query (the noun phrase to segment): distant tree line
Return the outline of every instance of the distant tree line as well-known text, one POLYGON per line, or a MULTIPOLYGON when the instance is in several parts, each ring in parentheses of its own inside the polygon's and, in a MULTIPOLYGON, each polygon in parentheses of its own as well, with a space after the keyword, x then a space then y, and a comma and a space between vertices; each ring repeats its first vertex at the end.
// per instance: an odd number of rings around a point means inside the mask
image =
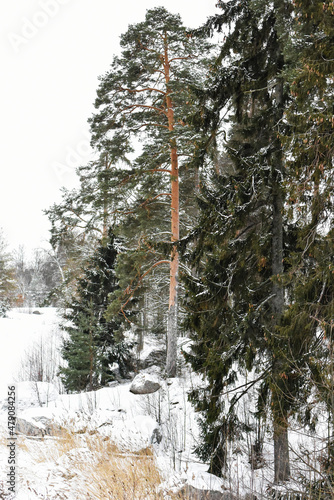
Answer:
POLYGON ((4 316, 10 307, 39 307, 51 305, 55 306, 58 302, 56 290, 61 285, 62 279, 62 273, 60 260, 50 251, 43 249, 36 249, 28 256, 23 245, 12 251, 8 250, 6 238, 2 231, 0 234, 0 303, 1 315, 4 316))

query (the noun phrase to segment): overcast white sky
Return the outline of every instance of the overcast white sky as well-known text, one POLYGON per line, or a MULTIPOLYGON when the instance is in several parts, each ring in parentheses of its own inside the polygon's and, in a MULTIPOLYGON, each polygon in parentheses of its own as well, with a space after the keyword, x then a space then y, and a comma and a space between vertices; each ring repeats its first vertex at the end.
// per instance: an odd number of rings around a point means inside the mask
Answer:
POLYGON ((27 250, 47 245, 49 224, 42 211, 60 199, 60 186, 73 187, 75 182, 75 167, 89 160, 89 138, 87 120, 93 112, 93 104, 98 83, 97 77, 107 70, 115 53, 119 51, 119 36, 126 31, 129 24, 143 21, 147 9, 162 5, 174 13, 180 13, 185 26, 196 27, 202 24, 210 14, 216 13, 215 0, 16 0, 11 2, 2 2, 1 9, 1 122, 0 156, 1 162, 0 191, 0 223, 11 249, 23 244, 27 250))

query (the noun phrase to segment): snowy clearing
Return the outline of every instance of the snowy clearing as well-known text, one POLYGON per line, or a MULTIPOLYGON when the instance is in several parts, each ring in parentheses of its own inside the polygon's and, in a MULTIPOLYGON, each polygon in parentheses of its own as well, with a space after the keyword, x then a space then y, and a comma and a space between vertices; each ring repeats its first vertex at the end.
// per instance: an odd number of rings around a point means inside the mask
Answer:
MULTIPOLYGON (((188 391, 201 381, 184 368, 180 378, 164 380, 155 368, 148 369, 159 382, 162 388, 152 394, 134 394, 130 392, 131 380, 92 392, 69 395, 60 393, 54 383, 17 381, 18 373, 22 372, 22 360, 33 344, 54 342, 55 332, 61 336, 55 308, 39 309, 40 314, 15 310, 9 312, 8 317, 0 319, 1 351, 0 446, 0 490, 6 491, 8 464, 7 386, 15 382, 16 386, 18 424, 22 430, 16 443, 16 496, 18 500, 36 499, 123 498, 124 492, 116 492, 116 486, 107 486, 115 491, 103 497, 96 484, 108 484, 111 476, 128 485, 129 479, 120 479, 124 472, 137 466, 134 498, 172 498, 185 484, 204 491, 211 490, 219 492, 224 500, 244 499, 255 492, 258 499, 268 499, 268 485, 272 484, 273 472, 273 453, 270 431, 266 434, 264 444, 264 465, 255 471, 251 469, 249 460, 250 438, 242 439, 229 450, 231 466, 225 479, 220 479, 206 472, 208 465, 200 463, 193 451, 199 440, 197 416, 187 398, 188 391), (143 489, 139 486, 144 480, 139 477, 143 472, 155 482, 143 489), (86 482, 90 470, 93 480, 86 482)), ((316 476, 311 467, 318 464, 311 452, 321 449, 321 440, 297 428, 290 435, 292 469, 296 480, 300 473, 316 476)), ((246 401, 239 411, 249 412, 251 407, 246 401)), ((149 354, 149 345, 156 346, 151 340, 146 347, 145 356, 149 354)), ((298 489, 298 483, 292 481, 287 486, 298 489)), ((327 427, 322 423, 323 435, 327 427)))

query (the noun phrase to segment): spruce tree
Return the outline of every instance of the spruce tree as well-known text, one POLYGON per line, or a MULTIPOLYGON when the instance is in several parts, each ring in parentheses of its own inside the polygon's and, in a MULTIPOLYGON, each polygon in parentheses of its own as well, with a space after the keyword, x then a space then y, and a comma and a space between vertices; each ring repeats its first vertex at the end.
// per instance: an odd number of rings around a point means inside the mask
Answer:
POLYGON ((103 332, 103 328, 98 324, 97 319, 94 313, 94 303, 91 301, 81 308, 80 312, 77 312, 75 318, 71 318, 71 314, 67 315, 65 319, 73 321, 74 326, 65 326, 69 338, 64 341, 62 348, 62 357, 67 362, 67 366, 60 369, 61 379, 67 391, 72 392, 88 390, 92 391, 103 384, 102 379, 107 374, 103 373, 101 352, 98 347, 98 338, 103 332))
POLYGON ((117 255, 120 249, 120 243, 109 228, 107 238, 101 240, 78 281, 75 292, 67 306, 68 310, 64 313, 64 329, 66 333, 62 350, 62 355, 68 366, 60 370, 65 387, 70 391, 91 390, 96 387, 105 385, 114 378, 111 368, 114 362, 118 364, 121 376, 125 376, 131 367, 131 344, 125 341, 122 332, 122 318, 116 315, 111 318, 106 319, 105 315, 110 297, 118 289, 118 281, 116 277, 114 268, 117 255))
MULTIPOLYGON (((284 316, 282 330, 286 336, 295 338, 295 342, 304 345, 312 355, 307 356, 307 364, 301 362, 302 357, 295 355, 292 363, 295 370, 303 374, 308 391, 317 393, 319 398, 327 407, 330 431, 327 446, 328 453, 323 479, 314 485, 314 496, 327 499, 333 484, 333 389, 330 373, 333 365, 333 342, 332 323, 334 302, 333 261, 333 132, 333 105, 334 52, 333 47, 334 25, 334 12, 332 2, 295 2, 291 36, 287 51, 292 62, 286 75, 291 87, 290 101, 285 114, 286 127, 280 135, 287 159, 287 198, 289 219, 295 225, 296 247, 289 257, 290 270, 285 279, 290 288, 289 307, 284 316)), ((316 421, 318 409, 308 399, 304 405, 304 421, 316 421)))
POLYGON ((310 222, 309 229, 326 223, 329 227, 332 223, 332 200, 333 184, 332 179, 333 137, 333 75, 334 71, 333 56, 333 38, 334 28, 333 23, 334 15, 332 2, 298 2, 294 7, 294 19, 293 30, 288 48, 292 62, 290 70, 286 72, 291 88, 291 99, 285 114, 287 126, 280 136, 287 150, 286 156, 290 159, 288 163, 291 182, 289 191, 291 212, 299 212, 299 219, 310 222))
POLYGON ((193 354, 189 358, 195 370, 206 376, 207 386, 194 392, 192 397, 196 405, 202 412, 203 443, 198 450, 203 459, 210 460, 212 471, 219 475, 223 474, 226 458, 226 444, 246 428, 245 423, 239 420, 236 404, 249 388, 258 387, 257 413, 262 416, 271 403, 274 441, 275 483, 289 479, 288 432, 288 416, 292 406, 291 394, 297 389, 287 370, 284 353, 286 341, 279 333, 285 307, 283 282, 284 260, 290 238, 284 220, 284 170, 283 153, 279 135, 286 99, 283 76, 284 62, 282 27, 289 19, 289 5, 284 2, 275 2, 268 6, 262 1, 231 1, 226 3, 220 2, 222 13, 209 21, 206 28, 224 31, 225 38, 214 77, 203 97, 203 117, 202 124, 207 131, 206 147, 216 144, 216 137, 222 133, 222 110, 230 110, 228 119, 234 123, 228 132, 225 148, 228 160, 222 160, 199 197, 200 217, 199 227, 193 232, 194 249, 189 252, 189 262, 197 268, 197 277, 186 276, 188 318, 187 325, 192 332, 194 341, 193 354), (240 374, 252 373, 253 381, 236 392, 228 405, 223 395, 235 385, 240 374))

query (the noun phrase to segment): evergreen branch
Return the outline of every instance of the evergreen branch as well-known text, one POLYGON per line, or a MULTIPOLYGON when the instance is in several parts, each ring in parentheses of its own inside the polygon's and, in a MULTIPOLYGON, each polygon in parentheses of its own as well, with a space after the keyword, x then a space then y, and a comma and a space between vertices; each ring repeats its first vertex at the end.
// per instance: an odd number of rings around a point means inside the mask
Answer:
POLYGON ((163 169, 157 168, 156 169, 152 169, 143 171, 143 173, 152 172, 158 172, 167 173, 171 174, 172 173, 171 170, 167 169, 163 169))
POLYGON ((138 278, 138 282, 134 289, 130 292, 129 286, 125 291, 125 294, 131 293, 130 294, 130 295, 124 304, 122 304, 120 309, 126 320, 129 321, 124 312, 124 309, 133 296, 135 292, 139 287, 144 278, 150 273, 152 269, 153 269, 159 265, 164 264, 166 263, 171 264, 171 260, 160 260, 151 266, 143 275, 138 278))
POLYGON ((171 193, 161 193, 151 198, 146 199, 143 203, 142 203, 136 207, 137 208, 130 211, 124 212, 120 210, 116 210, 112 212, 111 211, 111 215, 116 213, 124 215, 129 215, 135 213, 136 209, 137 209, 147 204, 161 196, 172 196, 171 193))
POLYGON ((133 174, 130 174, 121 181, 121 185, 125 184, 130 181, 133 177, 140 175, 143 173, 154 172, 160 172, 164 173, 166 172, 170 174, 172 173, 171 170, 167 169, 163 169, 158 167, 159 168, 150 169, 142 171, 138 171, 133 174))
POLYGON ((126 114, 128 114, 132 113, 135 109, 139 108, 144 109, 151 109, 159 113, 160 114, 161 113, 165 115, 166 116, 168 116, 168 114, 163 108, 159 108, 154 106, 141 104, 135 104, 127 106, 119 111, 121 113, 125 112, 124 113, 129 110, 131 110, 126 114))
MULTIPOLYGON (((321 320, 315 316, 311 315, 309 317, 315 321, 320 325, 324 324, 324 322, 325 321, 321 320)), ((325 322, 325 324, 329 325, 329 323, 325 322)))
POLYGON ((163 196, 172 196, 172 194, 170 193, 159 193, 159 194, 153 197, 154 198, 149 198, 144 202, 140 205, 138 206, 142 206, 151 202, 158 198, 158 197, 163 196))
POLYGON ((162 94, 165 95, 168 93, 159 89, 149 87, 141 89, 132 89, 121 87, 119 87, 118 91, 126 91, 130 93, 138 93, 148 91, 157 92, 162 94))
POLYGON ((262 88, 258 88, 245 91, 244 89, 243 94, 251 94, 257 92, 265 91, 266 90, 270 90, 276 87, 277 83, 275 82, 270 85, 268 85, 262 88))
MULTIPOLYGON (((88 226, 89 226, 90 222, 91 221, 87 221, 80 216, 74 208, 70 207, 69 210, 71 212, 78 217, 79 221, 80 219, 82 223, 83 221, 84 226, 82 226, 78 225, 77 227, 84 229, 88 226)), ((101 233, 101 231, 98 227, 92 226, 91 229, 100 233, 101 233)))
POLYGON ((169 60, 170 63, 176 60, 184 60, 195 59, 199 57, 198 55, 187 55, 189 56, 177 57, 173 58, 169 60))
POLYGON ((257 311, 266 303, 276 296, 276 294, 272 294, 270 295, 265 299, 257 306, 256 311, 257 311))
MULTIPOLYGON (((157 51, 153 49, 151 49, 146 46, 142 43, 140 39, 139 38, 138 42, 141 48, 146 51, 149 52, 153 53, 157 53, 157 51)), ((161 36, 160 33, 159 35, 161 36)))
POLYGON ((133 131, 137 131, 144 127, 157 127, 164 128, 168 130, 168 126, 160 124, 154 123, 144 123, 140 125, 141 126, 131 128, 130 130, 133 131))
POLYGON ((164 78, 165 76, 165 72, 162 70, 156 69, 152 72, 155 73, 160 73, 164 78))

